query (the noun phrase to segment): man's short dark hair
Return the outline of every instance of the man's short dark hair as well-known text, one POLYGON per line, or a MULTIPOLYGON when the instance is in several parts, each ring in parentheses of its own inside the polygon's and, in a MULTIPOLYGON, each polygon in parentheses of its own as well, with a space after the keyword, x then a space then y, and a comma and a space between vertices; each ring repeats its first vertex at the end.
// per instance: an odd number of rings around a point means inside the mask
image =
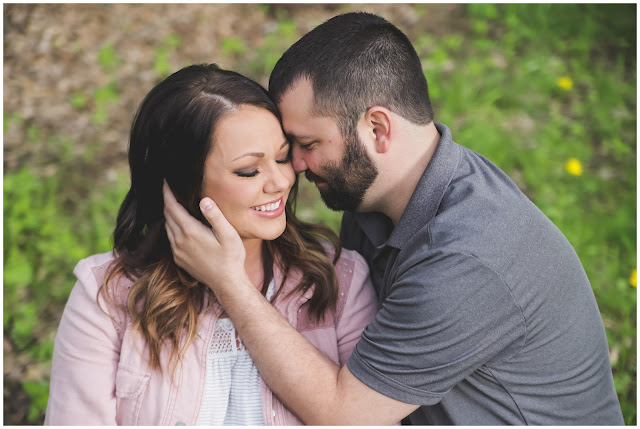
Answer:
POLYGON ((298 78, 309 78, 312 84, 315 99, 314 114, 335 117, 343 133, 355 126, 359 117, 369 108, 375 105, 383 106, 413 123, 425 125, 433 121, 433 112, 429 98, 427 83, 418 55, 406 35, 382 17, 365 12, 354 12, 333 17, 306 34, 286 51, 277 63, 270 77, 269 90, 277 103, 298 78))

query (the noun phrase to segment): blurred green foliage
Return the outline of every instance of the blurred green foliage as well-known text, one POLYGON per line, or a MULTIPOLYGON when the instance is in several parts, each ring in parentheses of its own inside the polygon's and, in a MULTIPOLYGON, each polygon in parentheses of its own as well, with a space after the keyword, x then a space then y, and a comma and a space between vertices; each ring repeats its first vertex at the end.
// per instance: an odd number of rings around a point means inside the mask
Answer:
MULTIPOLYGON (((51 141, 58 146, 60 157, 56 174, 49 177, 41 177, 26 167, 15 173, 6 174, 4 178, 4 313, 4 333, 18 350, 26 350, 35 362, 50 362, 53 349, 53 339, 47 328, 50 321, 59 319, 61 310, 75 281, 72 268, 79 260, 93 253, 107 251, 111 248, 110 237, 114 223, 114 216, 128 186, 128 177, 122 174, 102 184, 86 182, 88 170, 95 167, 83 160, 73 157, 68 140, 51 141)), ((25 381, 22 386, 32 399, 28 417, 31 423, 41 423, 48 398, 48 380, 25 381)))
POLYGON ((181 37, 175 34, 170 34, 164 38, 162 42, 155 50, 154 70, 160 80, 166 77, 174 71, 170 63, 170 56, 174 51, 178 49, 181 43, 181 37))
MULTIPOLYGON (((111 105, 115 105, 119 101, 118 89, 114 80, 107 85, 97 88, 93 94, 94 108, 91 119, 93 124, 101 124, 106 122, 108 118, 108 110, 111 105)), ((78 102, 77 98, 75 102, 78 102)))
MULTIPOLYGON (((410 35, 423 63, 437 120, 451 127, 455 141, 479 152, 502 168, 572 242, 587 272, 600 307, 609 342, 614 379, 626 424, 636 424, 636 294, 635 281, 636 255, 636 5, 554 4, 469 4, 465 6, 465 23, 441 38, 427 33, 410 35)), ((4 174, 4 334, 18 350, 26 350, 35 361, 49 362, 52 352, 52 336, 43 331, 44 321, 56 320, 75 280, 71 270, 79 259, 111 248, 110 238, 118 208, 129 184, 126 173, 105 174, 96 181, 87 181, 88 172, 101 169, 95 157, 101 142, 88 143, 84 153, 74 153, 74 142, 59 136, 51 141, 57 167, 54 174, 46 175, 34 167, 4 174)), ((238 38, 223 38, 220 47, 229 67, 263 82, 282 53, 301 35, 294 22, 278 10, 278 25, 255 47, 238 38)), ((75 94, 69 102, 75 109, 91 108, 95 124, 109 120, 109 107, 117 104, 119 91, 114 72, 122 61, 118 52, 109 44, 102 47, 96 60, 111 78, 110 83, 95 90, 90 100, 86 94, 75 94)), ((298 213, 301 218, 339 228, 341 214, 328 210, 320 201, 316 189, 302 178, 298 213)), ((24 381, 23 388, 32 400, 28 418, 31 424, 41 423, 47 400, 48 380, 24 381)), ((154 70, 160 79, 174 70, 169 57, 181 46, 180 36, 169 34, 155 50, 154 70)), ((25 122, 17 114, 4 111, 4 128, 25 122)), ((27 126, 27 144, 42 138, 37 126, 27 126)), ((426 5, 415 5, 418 16, 428 12, 426 5)), ((267 15, 271 7, 262 4, 260 11, 267 15)))
POLYGON ((111 71, 115 70, 121 61, 119 56, 116 52, 114 46, 111 44, 104 44, 101 48, 98 54, 98 61, 101 67, 105 70, 111 71))
POLYGON ((85 94, 81 93, 74 93, 71 98, 70 103, 74 109, 80 109, 86 106, 87 102, 87 98, 85 94))

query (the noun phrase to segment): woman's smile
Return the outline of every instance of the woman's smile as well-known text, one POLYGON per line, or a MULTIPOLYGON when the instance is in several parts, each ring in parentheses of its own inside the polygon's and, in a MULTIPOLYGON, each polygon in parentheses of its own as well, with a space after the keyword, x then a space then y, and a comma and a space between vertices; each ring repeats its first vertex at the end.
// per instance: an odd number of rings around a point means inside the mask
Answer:
POLYGON ((262 205, 251 207, 251 211, 253 211, 256 215, 267 218, 274 218, 279 216, 284 213, 285 206, 282 197, 277 200, 273 202, 262 205))
POLYGON ((280 197, 279 199, 273 202, 267 203, 262 205, 256 206, 251 207, 253 210, 265 212, 266 211, 273 211, 279 208, 281 204, 282 200, 280 197))

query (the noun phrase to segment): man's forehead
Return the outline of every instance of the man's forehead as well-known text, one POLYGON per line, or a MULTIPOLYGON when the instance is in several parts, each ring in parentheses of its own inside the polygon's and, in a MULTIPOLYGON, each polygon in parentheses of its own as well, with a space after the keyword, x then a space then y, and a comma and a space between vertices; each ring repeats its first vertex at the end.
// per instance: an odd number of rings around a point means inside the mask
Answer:
POLYGON ((310 77, 306 76, 299 76, 293 80, 283 94, 286 94, 293 91, 301 90, 311 92, 313 95, 313 82, 310 77))
POLYGON ((292 83, 282 95, 278 104, 281 107, 289 103, 294 103, 297 105, 303 102, 308 109, 313 103, 313 89, 312 82, 307 78, 303 78, 301 77, 292 82, 292 83))

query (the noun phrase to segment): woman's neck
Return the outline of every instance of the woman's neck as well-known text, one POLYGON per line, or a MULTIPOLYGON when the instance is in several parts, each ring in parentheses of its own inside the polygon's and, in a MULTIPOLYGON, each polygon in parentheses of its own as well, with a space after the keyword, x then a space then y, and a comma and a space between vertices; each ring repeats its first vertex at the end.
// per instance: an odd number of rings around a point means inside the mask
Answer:
POLYGON ((263 240, 255 239, 243 240, 246 255, 245 264, 245 269, 252 282, 257 289, 261 290, 263 281, 264 271, 262 255, 263 247, 263 240))

